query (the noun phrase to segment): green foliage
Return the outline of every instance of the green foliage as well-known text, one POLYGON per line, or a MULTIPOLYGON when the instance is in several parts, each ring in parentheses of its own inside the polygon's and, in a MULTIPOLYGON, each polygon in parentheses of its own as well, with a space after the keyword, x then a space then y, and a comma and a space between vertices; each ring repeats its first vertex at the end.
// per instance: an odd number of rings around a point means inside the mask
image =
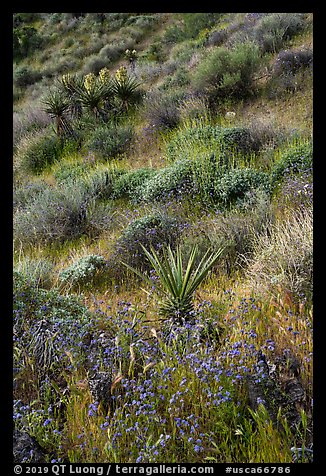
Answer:
POLYGON ((84 146, 86 150, 96 153, 101 159, 109 160, 114 158, 127 151, 130 146, 131 141, 133 137, 133 132, 130 126, 123 126, 108 124, 104 125, 101 125, 91 132, 86 141, 84 146))
POLYGON ((220 20, 221 13, 183 13, 184 29, 184 34, 186 39, 196 38, 201 31, 202 30, 213 26, 220 20))
POLYGON ((67 137, 73 135, 73 131, 70 123, 67 117, 67 113, 70 107, 70 103, 68 98, 58 89, 50 92, 43 100, 44 107, 44 111, 54 118, 56 123, 56 131, 58 136, 61 137, 65 136, 67 137))
POLYGON ((313 161, 313 145, 311 141, 296 141, 280 153, 280 156, 273 166, 271 173, 271 181, 273 188, 286 176, 293 174, 297 174, 312 169, 313 161))
POLYGON ((113 93, 120 104, 123 110, 128 110, 129 107, 140 102, 142 97, 142 94, 139 89, 140 84, 138 80, 130 75, 126 75, 119 78, 115 77, 112 82, 112 89, 113 93))
POLYGON ((26 57, 36 50, 41 48, 43 44, 42 38, 34 27, 21 24, 23 25, 16 26, 13 30, 13 53, 14 59, 19 60, 26 57))
POLYGON ((272 13, 265 16, 254 26, 253 33, 255 39, 263 52, 275 52, 279 51, 285 42, 304 30, 306 27, 305 18, 306 14, 302 13, 272 13))
POLYGON ((18 156, 20 161, 20 165, 23 171, 30 173, 37 174, 41 173, 47 166, 52 164, 57 160, 59 160, 63 150, 63 145, 59 137, 55 135, 51 135, 47 132, 36 135, 33 137, 28 137, 26 141, 18 147, 18 156))
POLYGON ((264 191, 268 194, 270 193, 269 176, 267 173, 247 168, 237 168, 231 170, 216 179, 212 195, 213 200, 227 206, 236 202, 240 202, 250 190, 260 189, 264 191))
POLYGON ((54 276, 54 263, 46 258, 35 259, 27 257, 21 260, 14 266, 14 270, 21 274, 28 282, 37 288, 49 289, 52 285, 54 276))
MULTIPOLYGON (((222 249, 212 253, 208 250, 201 259, 196 268, 195 262, 198 251, 196 246, 192 249, 186 265, 184 267, 182 249, 178 246, 175 252, 169 246, 163 250, 163 257, 158 255, 152 246, 149 252, 142 244, 142 248, 146 256, 159 278, 159 284, 156 288, 156 292, 164 298, 159 310, 160 314, 168 318, 182 322, 187 320, 191 320, 194 307, 193 304, 193 296, 196 290, 206 277, 209 272, 216 263, 223 251, 222 249)), ((141 273, 136 269, 130 267, 127 263, 122 263, 142 278, 146 280, 148 284, 152 285, 152 281, 148 276, 141 273)))
POLYGON ((24 360, 15 358, 14 367, 23 370, 26 360, 34 359, 35 371, 40 370, 48 372, 66 366, 68 358, 66 353, 62 350, 62 346, 70 349, 70 354, 78 362, 82 356, 82 351, 80 343, 88 330, 91 320, 91 313, 75 297, 63 296, 55 290, 47 290, 36 287, 34 283, 15 271, 13 283, 13 303, 15 346, 18 353, 23 352, 24 360), (46 361, 48 365, 44 366, 46 361))
POLYGON ((195 158, 202 155, 208 156, 213 153, 217 156, 221 156, 221 163, 225 161, 227 157, 225 151, 229 157, 239 155, 239 153, 246 154, 258 150, 261 144, 258 137, 254 137, 250 130, 245 127, 231 127, 227 128, 223 127, 207 125, 199 125, 191 124, 191 125, 181 129, 171 136, 166 147, 167 155, 170 160, 174 160, 184 158, 195 158))
POLYGON ((74 96, 81 104, 85 109, 93 114, 97 117, 105 117, 106 109, 110 109, 113 92, 112 83, 111 81, 102 81, 92 73, 90 73, 84 77, 83 83, 79 81, 69 85, 74 91, 74 96))
POLYGON ((165 200, 177 196, 181 197, 185 194, 187 194, 191 191, 192 181, 192 170, 191 161, 187 159, 182 159, 184 160, 177 161, 172 165, 159 170, 154 176, 154 177, 144 182, 143 186, 138 188, 136 198, 140 200, 151 202, 157 200, 165 200))
POLYGON ((68 183, 72 185, 77 181, 81 179, 85 173, 87 169, 84 163, 75 162, 71 163, 60 163, 56 168, 53 173, 55 179, 58 184, 63 185, 68 183))
POLYGON ((25 88, 30 85, 33 84, 41 78, 41 76, 39 72, 26 65, 20 65, 15 68, 14 69, 14 74, 13 78, 14 82, 14 85, 20 88, 25 88))
POLYGON ((137 200, 140 196, 142 187, 143 187, 144 183, 155 176, 157 172, 151 168, 142 168, 124 173, 113 182, 113 191, 112 198, 125 198, 133 200, 137 200))
POLYGON ((118 259, 122 260, 133 266, 143 270, 148 269, 148 262, 146 262, 144 252, 140 244, 153 247, 157 252, 167 244, 174 248, 180 235, 180 229, 178 219, 169 216, 163 213, 156 213, 142 217, 131 222, 122 233, 116 244, 116 250, 118 254, 118 259))
POLYGON ((88 255, 81 258, 76 261, 71 265, 63 270, 59 274, 59 278, 62 283, 66 283, 74 286, 78 286, 90 284, 94 278, 97 272, 105 267, 106 261, 102 256, 96 255, 88 255))
POLYGON ((196 69, 193 78, 193 85, 197 90, 205 92, 215 98, 223 98, 227 97, 242 98, 253 92, 254 86, 253 78, 260 65, 260 60, 259 49, 257 45, 251 42, 247 42, 237 45, 231 50, 224 47, 213 48, 199 64, 196 69))

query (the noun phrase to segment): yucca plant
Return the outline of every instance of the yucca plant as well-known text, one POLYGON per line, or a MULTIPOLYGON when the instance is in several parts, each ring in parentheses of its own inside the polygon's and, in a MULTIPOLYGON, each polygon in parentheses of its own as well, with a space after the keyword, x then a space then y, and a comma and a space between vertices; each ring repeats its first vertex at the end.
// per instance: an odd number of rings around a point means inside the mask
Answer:
POLYGON ((42 101, 45 107, 44 110, 46 112, 55 119, 56 125, 56 131, 58 136, 60 137, 73 135, 73 130, 68 120, 67 115, 70 105, 69 99, 59 90, 53 90, 42 101))
POLYGON ((77 93, 77 89, 83 87, 83 83, 84 79, 74 74, 69 73, 62 76, 62 78, 58 80, 59 86, 68 98, 70 103, 70 109, 72 116, 77 118, 81 117, 82 113, 82 105, 77 93))
POLYGON ((84 77, 83 84, 78 84, 75 89, 76 94, 78 99, 84 108, 88 110, 92 113, 97 117, 104 117, 106 110, 110 104, 113 95, 113 91, 111 82, 104 82, 91 73, 84 77))
POLYGON ((134 78, 128 75, 127 71, 125 67, 121 67, 116 73, 112 81, 112 85, 114 94, 120 103, 123 110, 128 110, 129 106, 135 103, 139 100, 140 95, 139 90, 140 83, 134 78))
MULTIPOLYGON (((207 250, 200 260, 197 266, 198 248, 197 244, 191 250, 186 267, 183 262, 182 250, 179 245, 174 252, 169 246, 163 250, 163 257, 159 256, 152 246, 148 252, 145 247, 141 245, 146 256, 153 267, 159 279, 159 283, 156 288, 156 292, 160 295, 162 300, 160 305, 159 312, 164 318, 177 320, 181 322, 189 320, 194 309, 193 298, 196 290, 206 277, 221 255, 224 250, 221 248, 214 252, 207 250)), ((124 265, 143 279, 152 286, 152 280, 145 274, 123 262, 124 265)))

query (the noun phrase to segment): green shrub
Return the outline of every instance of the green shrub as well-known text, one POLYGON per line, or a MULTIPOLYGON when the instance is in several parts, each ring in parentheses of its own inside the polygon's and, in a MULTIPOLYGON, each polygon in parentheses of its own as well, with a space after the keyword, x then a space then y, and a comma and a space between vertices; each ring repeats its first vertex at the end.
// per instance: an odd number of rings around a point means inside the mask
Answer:
POLYGON ((55 135, 51 135, 47 132, 42 132, 33 136, 29 136, 18 145, 17 152, 22 170, 28 173, 40 174, 44 169, 44 168, 56 161, 59 160, 63 150, 63 144, 59 137, 55 135))
POLYGON ((31 67, 27 66, 19 66, 14 69, 13 81, 14 79, 14 85, 20 88, 25 88, 30 85, 33 84, 41 78, 41 77, 40 73, 32 69, 31 67))
POLYGON ((101 159, 110 160, 127 151, 130 145, 133 135, 131 127, 127 126, 118 126, 107 124, 109 125, 102 125, 96 128, 90 135, 84 146, 88 151, 96 153, 101 159))
POLYGON ((312 169, 313 161, 313 146, 311 141, 297 141, 281 152, 280 157, 274 165, 271 172, 271 182, 274 187, 286 176, 303 172, 312 169))
POLYGON ((100 200, 114 198, 115 183, 127 172, 119 169, 109 168, 106 170, 96 171, 85 176, 84 181, 85 190, 89 196, 100 200))
POLYGON ((72 285, 72 286, 90 284, 94 278, 97 272, 105 267, 106 261, 102 256, 96 255, 88 255, 81 258, 76 261, 71 265, 63 270, 59 274, 59 278, 62 283, 66 283, 72 285))
POLYGON ((184 34, 187 39, 193 38, 197 37, 201 30, 214 26, 218 21, 220 19, 221 13, 183 13, 184 27, 184 34))
POLYGON ((278 52, 285 42, 304 30, 306 26, 305 18, 306 14, 302 13, 272 13, 261 18, 258 23, 254 26, 253 33, 255 39, 263 52, 278 52))
POLYGON ((260 60, 259 49, 257 45, 251 42, 246 42, 241 44, 236 45, 232 50, 222 47, 212 49, 199 64, 196 69, 193 78, 193 85, 196 90, 205 92, 215 98, 233 97, 237 98, 244 97, 253 92, 254 87, 253 78, 260 65, 260 60))
POLYGON ((225 164, 232 157, 236 157, 240 154, 245 154, 256 151, 260 148, 261 144, 258 136, 253 134, 249 128, 245 127, 235 127, 225 128, 208 125, 201 125, 184 128, 179 131, 171 138, 166 147, 167 156, 171 160, 181 159, 186 157, 196 159, 200 157, 207 157, 214 153, 219 165, 225 164))
POLYGON ((77 162, 79 163, 64 163, 60 164, 58 168, 53 172, 54 177, 56 180, 57 184, 69 184, 73 185, 73 183, 77 181, 84 175, 86 170, 87 170, 87 166, 83 163, 77 162))
POLYGON ((174 248, 180 235, 180 225, 178 219, 159 213, 142 217, 131 222, 123 232, 116 244, 116 253, 114 260, 115 266, 118 260, 122 260, 126 263, 139 269, 146 270, 150 269, 149 263, 146 261, 144 252, 141 245, 148 247, 152 246, 158 252, 163 246, 168 245, 174 248))
POLYGON ((17 27, 13 29, 13 55, 15 59, 20 59, 24 58, 30 54, 37 49, 41 48, 43 43, 42 38, 34 27, 26 25, 17 26, 17 27))
POLYGON ((268 194, 270 193, 269 176, 267 173, 247 168, 237 168, 231 170, 219 177, 217 179, 214 185, 214 190, 212 194, 212 199, 223 205, 228 206, 236 202, 241 202, 241 200, 245 198, 247 192, 251 190, 261 189, 268 194))
POLYGON ((137 191, 136 199, 145 201, 166 200, 173 197, 183 197, 184 194, 188 194, 191 190, 192 186, 192 169, 191 160, 185 159, 176 162, 169 167, 164 168, 158 171, 154 176, 154 177, 144 182, 143 186, 138 188, 137 191))
POLYGON ((140 168, 142 169, 133 170, 129 172, 123 174, 119 177, 113 183, 113 191, 112 198, 120 198, 137 199, 139 196, 139 189, 143 188, 144 183, 152 178, 157 174, 156 170, 149 168, 140 168))
MULTIPOLYGON (((13 283, 13 325, 15 337, 14 348, 19 350, 18 355, 22 352, 33 364, 37 373, 41 370, 47 373, 56 368, 67 369, 71 363, 66 352, 68 348, 71 356, 74 360, 74 365, 79 365, 82 361, 84 348, 81 344, 89 331, 92 320, 92 316, 88 309, 74 297, 62 296, 58 291, 41 289, 27 279, 19 273, 15 272, 13 283)), ((17 358, 15 353, 14 366, 19 369, 24 370, 27 360, 17 358)))
POLYGON ((48 184, 43 181, 39 181, 35 182, 30 182, 23 185, 17 186, 19 187, 14 187, 13 194, 13 205, 14 211, 17 209, 23 209, 27 207, 40 193, 44 192, 44 190, 48 189, 48 184))

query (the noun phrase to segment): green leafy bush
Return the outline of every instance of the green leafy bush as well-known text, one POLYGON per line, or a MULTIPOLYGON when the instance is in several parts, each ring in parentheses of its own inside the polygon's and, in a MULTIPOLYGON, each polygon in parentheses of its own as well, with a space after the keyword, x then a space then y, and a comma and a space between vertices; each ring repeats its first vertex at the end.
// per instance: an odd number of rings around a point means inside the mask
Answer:
POLYGON ((53 173, 54 177, 56 180, 57 184, 69 184, 73 185, 73 183, 81 179, 88 167, 83 163, 79 162, 77 163, 61 163, 56 169, 53 173))
POLYGON ((241 201, 245 196, 248 191, 258 189, 264 190, 268 194, 270 193, 269 176, 267 173, 247 168, 237 168, 229 171, 217 178, 217 179, 214 185, 214 190, 212 194, 212 199, 226 206, 230 205, 237 201, 241 201))
POLYGON ((306 14, 302 13, 272 13, 261 18, 253 28, 253 36, 263 52, 276 52, 283 46, 284 42, 301 32, 306 28, 305 18, 306 14))
POLYGON ((59 137, 55 135, 51 135, 47 132, 42 132, 33 136, 29 136, 20 143, 17 149, 17 153, 22 170, 29 173, 39 174, 49 165, 60 159, 63 149, 63 144, 59 137))
POLYGON ((311 141, 297 141, 281 152, 280 157, 274 165, 271 172, 271 182, 274 187, 286 176, 303 172, 312 169, 313 161, 313 145, 311 141))
POLYGON ((139 198, 140 194, 139 189, 141 189, 145 183, 156 175, 156 170, 149 168, 141 168, 123 174, 119 177, 113 182, 113 191, 112 198, 122 198, 135 199, 139 198))
POLYGON ((203 156, 207 157, 214 153, 219 166, 228 162, 228 158, 236 157, 240 154, 244 154, 256 151, 260 148, 262 142, 260 138, 257 134, 254 135, 250 129, 246 127, 235 127, 225 128, 208 125, 188 127, 177 132, 171 138, 166 147, 167 155, 170 160, 182 159, 186 157, 196 159, 203 156))
POLYGON ((85 147, 88 151, 96 153, 101 159, 110 160, 127 151, 130 146, 131 141, 133 137, 133 133, 131 127, 127 126, 118 126, 109 124, 107 125, 102 125, 96 128, 89 136, 85 144, 85 147))
POLYGON ((14 85, 20 88, 24 88, 29 85, 33 84, 41 78, 41 77, 40 73, 34 70, 30 67, 29 66, 21 65, 22 66, 17 66, 14 70, 13 81, 14 79, 14 85))
POLYGON ((218 21, 220 19, 221 13, 183 13, 184 27, 184 32, 185 38, 189 39, 192 38, 196 38, 201 31, 202 30, 214 26, 218 21))
POLYGON ((192 185, 192 171, 191 160, 183 159, 184 160, 177 161, 169 167, 164 168, 158 171, 154 176, 154 177, 144 182, 143 186, 138 188, 137 191, 136 199, 146 201, 165 200, 177 196, 181 197, 191 191, 192 185))
POLYGON ((105 267, 106 261, 102 256, 96 255, 88 255, 81 258, 76 261, 71 265, 63 270, 59 274, 59 278, 62 283, 66 283, 74 286, 79 285, 83 285, 91 283, 95 276, 97 272, 105 267))
POLYGON ((15 59, 21 59, 27 56, 37 49, 41 48, 43 43, 42 38, 34 27, 26 25, 20 25, 13 29, 13 55, 15 59))
POLYGON ((239 98, 244 97, 253 92, 254 87, 253 78, 260 65, 260 56, 258 46, 252 42, 246 42, 241 44, 236 45, 232 50, 222 47, 215 48, 208 52, 204 59, 198 65, 194 73, 193 80, 193 85, 198 92, 203 90, 214 98, 219 98, 230 97, 239 98))

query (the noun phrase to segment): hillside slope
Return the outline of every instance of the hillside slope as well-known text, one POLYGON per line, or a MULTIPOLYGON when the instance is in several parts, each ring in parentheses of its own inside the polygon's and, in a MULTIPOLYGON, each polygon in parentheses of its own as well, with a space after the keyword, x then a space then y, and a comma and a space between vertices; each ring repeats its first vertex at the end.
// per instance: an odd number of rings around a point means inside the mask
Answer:
POLYGON ((14 190, 14 376, 15 462, 231 462, 312 462, 312 285, 312 141, 313 17, 309 13, 18 13, 14 15, 14 139, 13 150, 14 190))

